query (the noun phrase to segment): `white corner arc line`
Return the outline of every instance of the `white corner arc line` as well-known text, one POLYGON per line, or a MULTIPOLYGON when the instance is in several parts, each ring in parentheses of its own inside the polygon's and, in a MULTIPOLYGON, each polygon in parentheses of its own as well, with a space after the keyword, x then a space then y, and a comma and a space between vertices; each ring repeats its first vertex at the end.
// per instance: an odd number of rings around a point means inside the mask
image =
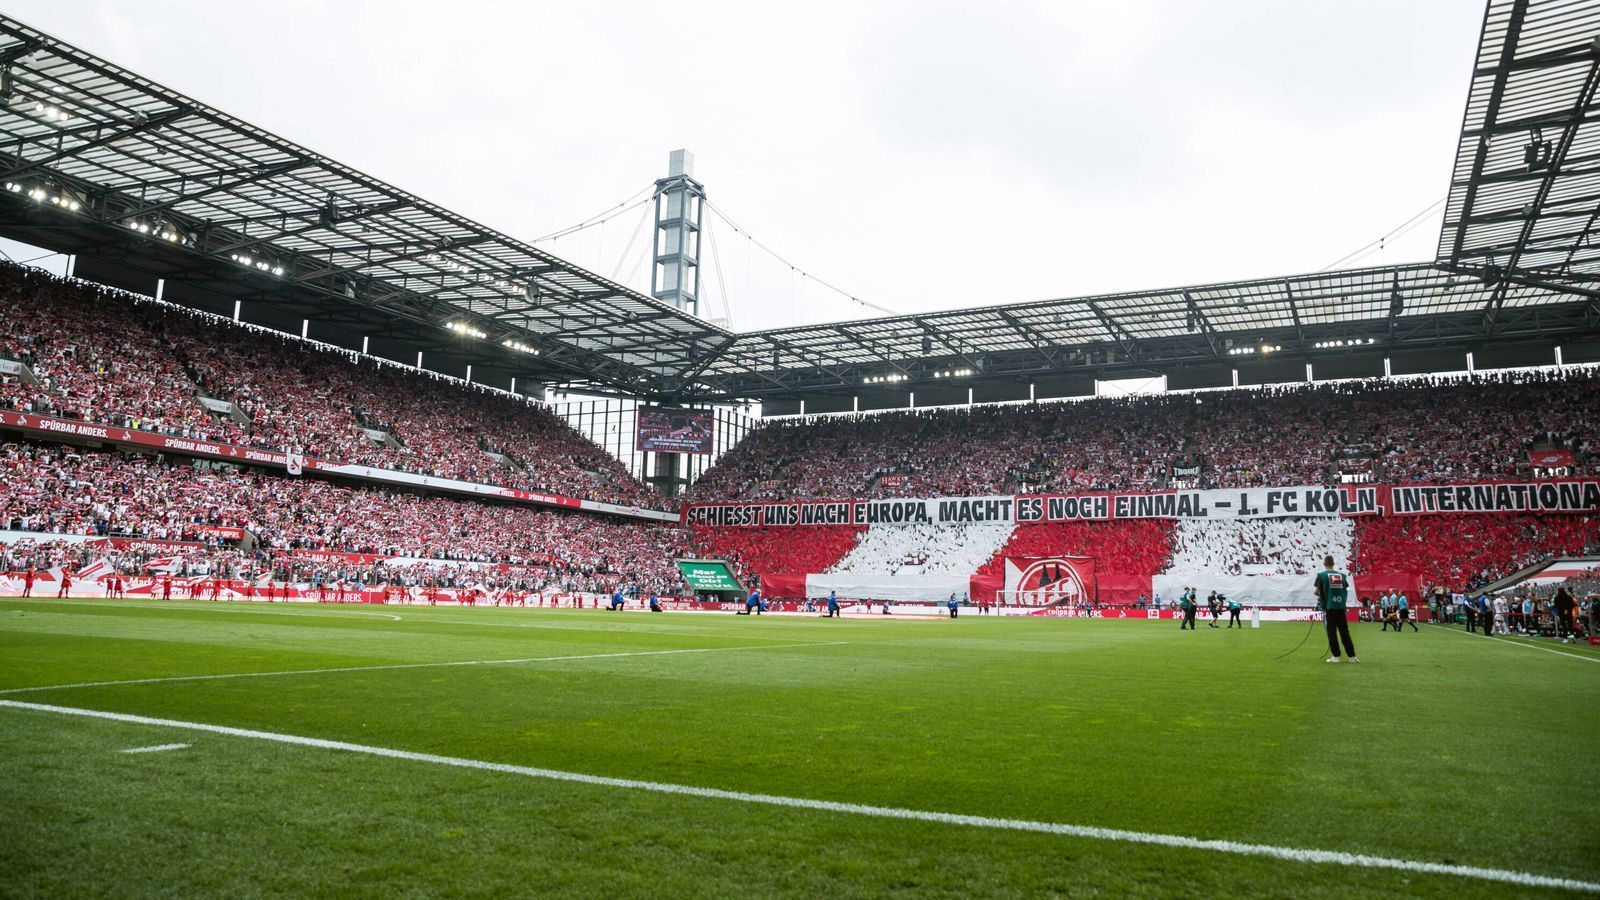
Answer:
POLYGON ((138 754, 160 752, 190 748, 191 744, 187 743, 173 743, 167 744, 123 749, 119 752, 126 754, 138 754))
POLYGON ((175 676, 23 687, 0 690, 0 695, 5 695, 85 688, 180 682, 258 678, 303 675, 448 667, 506 665, 529 663, 682 654, 762 650, 841 645, 849 642, 832 641, 798 644, 794 643, 771 645, 642 651, 525 658, 390 664, 244 673, 225 673, 202 675, 175 676))
POLYGON ((1518 640, 1498 640, 1472 632, 1458 632, 1452 628, 1434 623, 1428 623, 1444 631, 1468 637, 1474 637, 1491 640, 1503 646, 1512 646, 1551 653, 1592 663, 1600 663, 1600 657, 1594 657, 1523 643, 1518 640))
POLYGON ((1600 883, 1500 869, 1428 862, 1335 851, 1296 848, 1130 830, 839 802, 611 777, 439 755, 286 734, 96 710, 0 699, 0 707, 178 729, 481 771, 655 793, 891 819, 920 821, 959 826, 1050 834, 1114 842, 1144 844, 1279 859, 1293 862, 1394 870, 1466 878, 1525 886, 1600 893, 1600 883))

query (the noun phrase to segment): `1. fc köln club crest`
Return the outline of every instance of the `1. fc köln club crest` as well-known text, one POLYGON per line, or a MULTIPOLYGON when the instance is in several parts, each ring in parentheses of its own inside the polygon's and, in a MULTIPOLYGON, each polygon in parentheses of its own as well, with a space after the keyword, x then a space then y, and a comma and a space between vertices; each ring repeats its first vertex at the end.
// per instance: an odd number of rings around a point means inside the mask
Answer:
POLYGON ((1094 561, 1090 558, 1054 556, 1050 557, 1008 557, 1005 562, 1005 602, 1025 606, 1046 606, 1061 603, 1072 603, 1089 598, 1094 561))

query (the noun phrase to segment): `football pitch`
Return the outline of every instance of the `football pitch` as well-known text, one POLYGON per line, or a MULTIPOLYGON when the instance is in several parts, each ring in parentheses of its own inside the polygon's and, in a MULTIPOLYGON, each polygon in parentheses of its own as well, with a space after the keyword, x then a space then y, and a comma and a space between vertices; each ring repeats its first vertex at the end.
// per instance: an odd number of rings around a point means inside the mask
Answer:
POLYGON ((1353 628, 1362 664, 1329 665, 1320 625, 1298 651, 1305 623, 1182 632, 1170 621, 814 618, 581 611, 0 599, 0 896, 440 896, 551 893, 617 896, 885 895, 1330 896, 1546 896, 1600 891, 1600 654, 1586 647, 1479 637, 1431 626, 1396 636, 1364 623, 1353 628))

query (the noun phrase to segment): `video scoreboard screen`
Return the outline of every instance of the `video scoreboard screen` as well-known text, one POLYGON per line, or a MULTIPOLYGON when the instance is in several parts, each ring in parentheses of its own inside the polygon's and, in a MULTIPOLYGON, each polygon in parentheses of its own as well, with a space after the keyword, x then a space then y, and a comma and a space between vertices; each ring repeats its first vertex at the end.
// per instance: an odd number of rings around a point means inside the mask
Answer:
POLYGON ((638 451, 691 454, 709 454, 713 452, 713 413, 707 410, 670 409, 658 407, 640 407, 637 414, 636 447, 638 451))

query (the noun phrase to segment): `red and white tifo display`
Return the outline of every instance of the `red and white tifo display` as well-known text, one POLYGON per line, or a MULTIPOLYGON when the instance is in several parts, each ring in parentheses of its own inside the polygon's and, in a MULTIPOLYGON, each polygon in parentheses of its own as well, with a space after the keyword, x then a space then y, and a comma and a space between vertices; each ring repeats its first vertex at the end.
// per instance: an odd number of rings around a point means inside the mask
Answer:
POLYGON ((929 602, 954 596, 1029 607, 1071 607, 1080 602, 1130 604, 1140 598, 1174 598, 1188 586, 1256 604, 1291 606, 1313 603, 1307 584, 1327 554, 1352 573, 1359 596, 1394 590, 1418 592, 1426 585, 1462 586, 1468 578, 1508 572, 1552 553, 1578 553, 1599 539, 1600 480, 1564 480, 1448 485, 1307 486, 1053 496, 1031 495, 893 500, 698 505, 686 509, 684 518, 704 555, 728 557, 747 578, 758 577, 764 594, 774 597, 840 596, 929 602))

